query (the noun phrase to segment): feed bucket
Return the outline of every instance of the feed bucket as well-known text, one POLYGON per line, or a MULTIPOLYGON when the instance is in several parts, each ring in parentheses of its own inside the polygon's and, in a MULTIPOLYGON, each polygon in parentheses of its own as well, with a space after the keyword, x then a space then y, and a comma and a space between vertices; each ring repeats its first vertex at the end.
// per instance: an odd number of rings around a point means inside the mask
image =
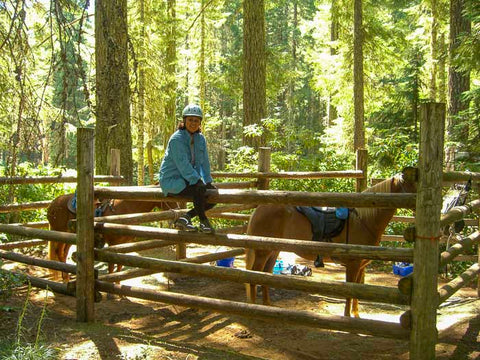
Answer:
POLYGON ((234 259, 236 258, 232 257, 231 258, 221 259, 216 261, 216 265, 218 266, 227 267, 233 267, 234 259))

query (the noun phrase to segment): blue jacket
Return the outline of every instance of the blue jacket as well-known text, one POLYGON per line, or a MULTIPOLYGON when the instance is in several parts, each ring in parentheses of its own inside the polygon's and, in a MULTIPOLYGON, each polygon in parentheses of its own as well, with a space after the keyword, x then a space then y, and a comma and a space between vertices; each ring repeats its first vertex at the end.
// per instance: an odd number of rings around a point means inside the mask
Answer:
POLYGON ((195 184, 201 179, 206 183, 212 182, 209 158, 207 150, 206 139, 202 133, 193 133, 193 144, 194 164, 192 164, 191 135, 187 130, 178 130, 170 137, 167 147, 161 166, 159 176, 159 183, 165 196, 169 194, 179 194, 186 186, 186 182, 191 185, 195 184))

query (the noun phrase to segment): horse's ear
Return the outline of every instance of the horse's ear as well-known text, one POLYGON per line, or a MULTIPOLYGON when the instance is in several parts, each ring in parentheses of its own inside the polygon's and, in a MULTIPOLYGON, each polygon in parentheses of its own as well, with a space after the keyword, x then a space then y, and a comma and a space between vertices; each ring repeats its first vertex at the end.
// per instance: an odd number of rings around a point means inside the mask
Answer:
POLYGON ((418 181, 418 169, 415 167, 405 167, 402 171, 402 173, 404 181, 412 183, 414 183, 418 181))

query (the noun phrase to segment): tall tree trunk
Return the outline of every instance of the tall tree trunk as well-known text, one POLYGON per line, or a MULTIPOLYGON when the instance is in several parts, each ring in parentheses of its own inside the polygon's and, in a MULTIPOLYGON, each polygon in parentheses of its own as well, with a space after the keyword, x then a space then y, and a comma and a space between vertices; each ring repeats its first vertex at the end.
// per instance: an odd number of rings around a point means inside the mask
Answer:
POLYGON ((431 11, 432 15, 431 32, 430 50, 431 56, 431 64, 430 77, 429 96, 431 101, 435 103, 437 96, 437 83, 438 53, 438 44, 437 40, 438 26, 438 21, 437 0, 431 0, 431 11))
POLYGON ((176 53, 176 38, 177 34, 176 29, 176 0, 167 0, 168 33, 166 55, 166 74, 167 78, 165 114, 166 118, 166 126, 163 128, 168 130, 164 135, 164 139, 167 141, 176 129, 176 92, 177 88, 176 73, 177 54, 176 53))
MULTIPOLYGON (((337 10, 338 12, 337 0, 332 0, 331 2, 330 17, 331 15, 330 35, 330 39, 332 44, 330 47, 330 55, 333 56, 337 54, 336 46, 332 45, 338 40, 338 26, 339 26, 337 18, 337 10)), ((328 115, 327 126, 331 126, 336 118, 337 119, 338 115, 336 107, 332 104, 332 98, 334 94, 329 94, 328 105, 328 115)))
POLYGON ((443 31, 440 35, 438 43, 439 54, 438 55, 438 95, 439 93, 438 100, 442 103, 446 103, 447 94, 446 89, 446 63, 447 53, 445 41, 445 34, 443 31))
POLYGON ((470 89, 470 73, 457 70, 453 62, 456 51, 460 44, 460 34, 467 34, 471 32, 471 23, 463 16, 464 4, 464 0, 450 0, 450 36, 449 53, 450 59, 448 89, 449 97, 447 123, 447 137, 449 141, 457 141, 465 144, 468 140, 469 130, 468 122, 464 119, 461 119, 459 113, 464 110, 468 109, 468 101, 462 100, 461 95, 470 89), (461 127, 457 130, 453 128, 461 127))
POLYGON ((144 185, 144 154, 145 132, 145 58, 145 0, 139 0, 138 4, 140 16, 140 30, 139 49, 138 72, 138 128, 137 151, 137 155, 138 185, 144 185))
POLYGON ((147 143, 147 162, 148 166, 149 178, 150 184, 154 184, 155 180, 154 179, 155 173, 154 169, 153 156, 153 147, 151 137, 149 137, 149 139, 147 143))
MULTIPOLYGON (((244 113, 243 124, 245 126, 256 124, 261 126, 261 120, 265 117, 266 111, 266 70, 265 47, 265 13, 264 0, 244 0, 243 6, 244 12, 243 65, 243 109, 244 113)), ((257 148, 265 144, 265 135, 258 137, 243 137, 243 144, 257 148)))
POLYGON ((362 5, 362 0, 354 0, 354 150, 363 149, 365 148, 364 117, 364 86, 363 63, 363 29, 362 20, 363 16, 362 5))
MULTIPOLYGON (((296 72, 297 62, 297 48, 298 14, 298 1, 294 0, 292 6, 293 4, 293 16, 291 38, 292 36, 291 45, 291 71, 296 72)), ((287 122, 290 128, 295 128, 295 113, 294 109, 295 105, 295 78, 291 77, 289 81, 287 96, 287 122)), ((290 154, 292 151, 292 144, 289 137, 287 140, 287 150, 290 154)), ((288 4, 286 10, 287 16, 289 12, 288 4)))
POLYGON ((96 97, 97 109, 95 142, 96 162, 96 174, 108 174, 109 168, 109 154, 111 148, 121 149, 121 166, 120 173, 126 180, 127 184, 132 184, 133 177, 132 143, 130 117, 130 99, 128 65, 127 0, 96 0, 95 5, 95 33, 96 49, 95 53, 96 65, 96 97))
POLYGON ((200 82, 199 80, 200 96, 200 104, 201 108, 205 111, 205 71, 206 73, 205 66, 205 45, 206 41, 205 34, 205 26, 206 28, 205 19, 205 0, 201 0, 201 6, 202 12, 200 21, 201 31, 201 46, 200 51, 199 70, 199 74, 200 82))

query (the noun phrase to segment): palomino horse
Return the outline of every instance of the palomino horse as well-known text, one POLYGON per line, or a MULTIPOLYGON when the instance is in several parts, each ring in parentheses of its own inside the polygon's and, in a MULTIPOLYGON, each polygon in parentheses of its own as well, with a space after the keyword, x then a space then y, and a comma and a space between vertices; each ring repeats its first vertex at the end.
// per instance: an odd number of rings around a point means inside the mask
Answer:
MULTIPOLYGON (((114 200, 103 209, 102 216, 116 215, 149 212, 156 207, 165 210, 179 208, 178 203, 169 202, 147 201, 123 200, 114 200)), ((68 225, 69 221, 76 218, 76 214, 69 210, 69 204, 74 196, 74 194, 67 194, 55 198, 49 206, 47 212, 47 218, 49 222, 51 230, 70 232, 68 225)), ((65 262, 71 245, 59 242, 50 241, 48 254, 50 259, 65 262)), ((104 234, 103 239, 104 243, 110 246, 131 242, 134 238, 131 236, 121 236, 104 234)), ((109 263, 108 268, 109 273, 114 272, 114 264, 109 263)), ((63 280, 68 282, 68 274, 62 273, 63 280)), ((117 271, 121 270, 122 266, 117 264, 117 271)))
MULTIPOLYGON (((311 224, 307 218, 296 210, 294 206, 270 205, 262 205, 257 207, 250 219, 247 230, 247 234, 251 235, 306 240, 312 240, 311 224)), ((348 222, 340 234, 331 241, 335 243, 341 243, 377 246, 386 227, 397 209, 390 208, 356 208, 351 210, 348 222)), ((246 268, 250 270, 269 272, 271 273, 280 251, 246 249, 246 268)), ((404 180, 404 176, 396 175, 369 188, 363 192, 392 193, 405 193, 416 192, 415 182, 404 180)), ((346 267, 346 282, 363 283, 365 268, 371 260, 365 259, 351 259, 340 263, 346 267)), ((350 310, 358 318, 358 299, 347 298, 345 307, 344 316, 350 316, 350 310)), ((256 284, 247 284, 247 297, 249 302, 256 302, 256 284)), ((270 305, 268 286, 262 285, 263 304, 270 305)), ((297 253, 301 257, 312 261, 316 260, 316 255, 297 253)), ((324 261, 333 262, 328 257, 324 257, 324 261)))

